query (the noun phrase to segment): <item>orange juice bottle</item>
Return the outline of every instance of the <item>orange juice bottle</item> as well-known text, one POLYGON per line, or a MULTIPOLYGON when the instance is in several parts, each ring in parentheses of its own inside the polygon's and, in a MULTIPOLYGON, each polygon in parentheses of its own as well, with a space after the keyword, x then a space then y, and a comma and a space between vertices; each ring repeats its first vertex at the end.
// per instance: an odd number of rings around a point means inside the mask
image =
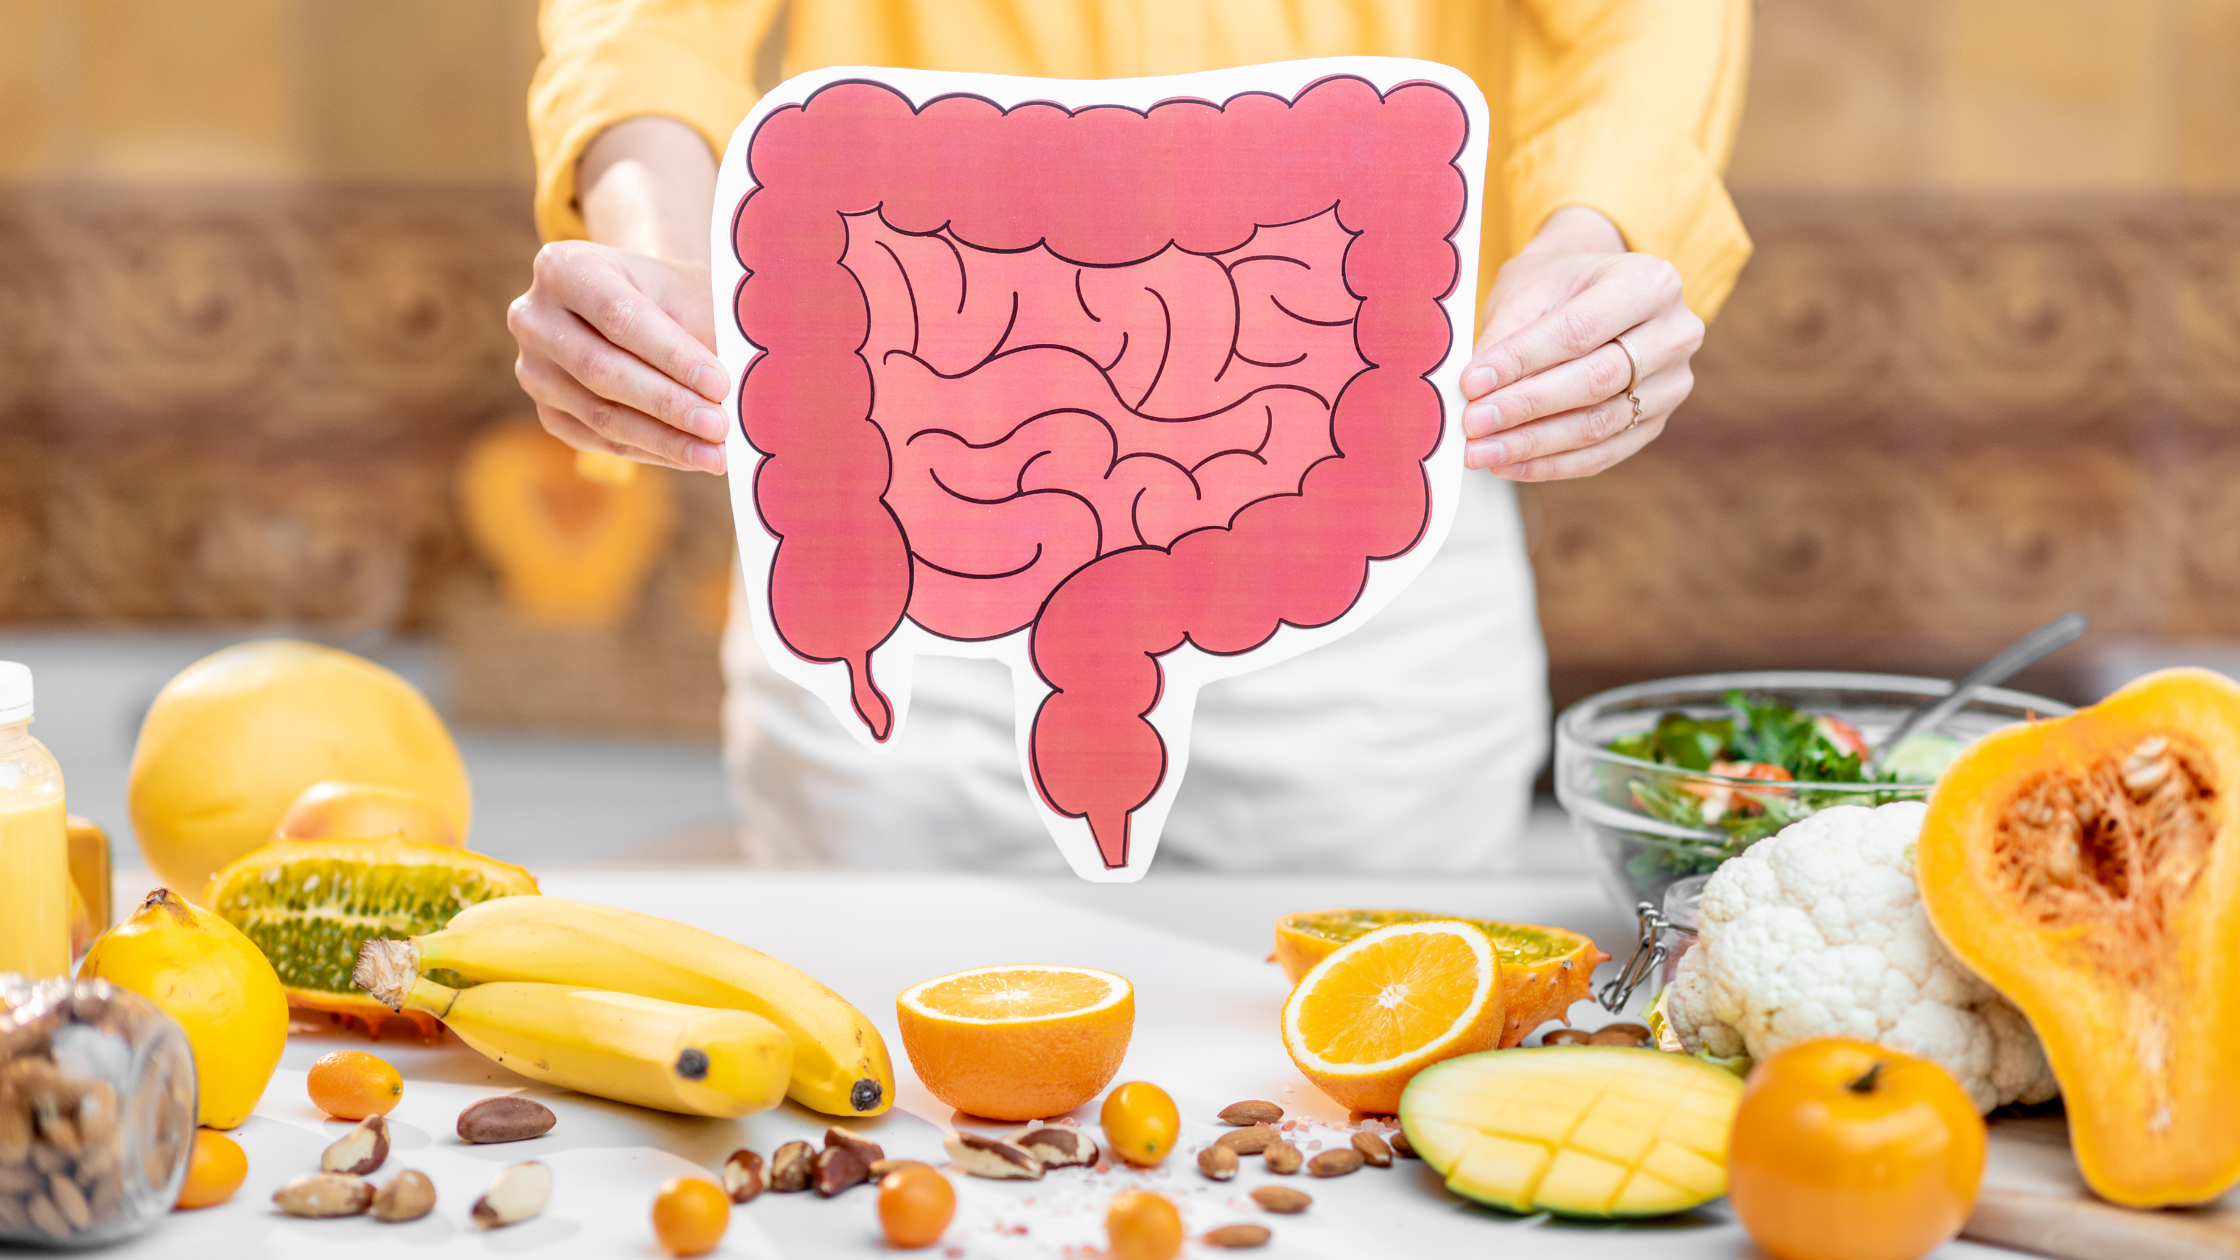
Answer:
POLYGON ((32 680, 29 668, 15 662, 0 662, 0 972, 15 972, 38 978, 67 975, 71 967, 68 845, 62 774, 52 754, 27 731, 33 717, 32 680))

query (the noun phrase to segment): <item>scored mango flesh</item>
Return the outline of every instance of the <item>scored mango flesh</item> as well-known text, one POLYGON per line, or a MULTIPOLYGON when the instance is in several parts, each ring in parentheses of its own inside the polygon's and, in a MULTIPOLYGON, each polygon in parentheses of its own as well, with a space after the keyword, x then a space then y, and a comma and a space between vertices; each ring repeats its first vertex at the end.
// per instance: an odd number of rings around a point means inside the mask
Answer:
POLYGON ((1520 1214, 1543 1211, 1578 1217, 1632 1217, 1671 1214, 1701 1205, 1725 1194, 1728 1138, 1744 1085, 1733 1073, 1688 1057, 1640 1048, 1570 1046, 1492 1051, 1446 1061, 1418 1073, 1402 1098, 1400 1116, 1407 1138, 1457 1195, 1520 1214))
POLYGON ((1516 1046, 1547 1020, 1562 1020, 1572 1004, 1591 995, 1590 975, 1607 957, 1588 936, 1560 928, 1410 910, 1347 908, 1286 914, 1276 921, 1273 961, 1279 962, 1294 985, 1325 956, 1362 935, 1390 924, 1459 918, 1480 928, 1492 940, 1500 965, 1505 1021, 1500 1045, 1516 1046))

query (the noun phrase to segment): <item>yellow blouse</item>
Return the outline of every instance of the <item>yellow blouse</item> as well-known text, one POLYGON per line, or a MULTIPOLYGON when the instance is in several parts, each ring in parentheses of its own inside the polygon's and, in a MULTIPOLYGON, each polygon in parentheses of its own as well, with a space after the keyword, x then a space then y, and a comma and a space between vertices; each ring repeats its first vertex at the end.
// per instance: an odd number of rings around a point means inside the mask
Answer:
MULTIPOLYGON (((792 0, 782 37, 782 75, 833 65, 884 65, 1072 78, 1157 75, 1305 57, 1353 54, 1408 56, 1445 62, 1473 75, 1489 101, 1494 128, 1480 289, 1556 208, 1576 203, 1600 210, 1620 228, 1630 248, 1663 257, 1679 268, 1688 305, 1708 320, 1727 296, 1752 247, 1721 181, 1741 108, 1751 25, 1751 0, 792 0)), ((579 238, 587 234, 575 200, 575 170, 583 150, 605 127, 634 116, 667 115, 695 127, 718 154, 757 97, 752 70, 785 0, 543 0, 540 29, 546 54, 530 90, 529 119, 537 160, 536 219, 546 239, 579 238)))

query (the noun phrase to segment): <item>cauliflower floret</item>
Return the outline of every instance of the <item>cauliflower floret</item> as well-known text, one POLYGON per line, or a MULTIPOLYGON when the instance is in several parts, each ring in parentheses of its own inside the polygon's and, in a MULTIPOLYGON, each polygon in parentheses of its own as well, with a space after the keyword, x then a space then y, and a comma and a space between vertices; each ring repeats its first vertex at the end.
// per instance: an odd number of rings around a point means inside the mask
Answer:
POLYGON ((1688 1051, 1761 1059, 1793 1043, 1821 1036, 1849 1036, 1929 1059, 1951 1072, 1981 1112, 2012 1102, 2036 1103, 2059 1092, 2040 1043, 2019 1011, 1951 955, 1935 933, 1915 884, 1913 849, 1927 806, 1904 801, 1875 808, 1848 806, 1824 810, 1755 845, 1711 875, 1699 906, 1697 944, 1682 957, 1665 1012, 1688 1051))

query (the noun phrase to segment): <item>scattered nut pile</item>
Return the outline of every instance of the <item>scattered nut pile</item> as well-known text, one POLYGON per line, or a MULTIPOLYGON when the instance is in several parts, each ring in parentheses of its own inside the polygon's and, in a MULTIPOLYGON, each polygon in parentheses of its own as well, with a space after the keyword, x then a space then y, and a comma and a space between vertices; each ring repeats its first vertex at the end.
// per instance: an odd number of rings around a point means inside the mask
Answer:
POLYGON ((1598 1045, 1634 1048, 1655 1048, 1654 1038, 1649 1029, 1643 1025, 1630 1023, 1618 1023, 1590 1032, 1581 1029, 1567 1028, 1552 1029, 1542 1036, 1542 1044, 1548 1046, 1581 1045, 1598 1045))
MULTIPOLYGON (((334 1218, 369 1214, 385 1224, 421 1220, 433 1211, 438 1197, 432 1180, 417 1170, 402 1170, 377 1188, 367 1178, 383 1166, 391 1150, 386 1118, 378 1115, 366 1118, 324 1150, 319 1173, 298 1177, 276 1190, 272 1201, 283 1214, 301 1218, 334 1218)), ((540 1215, 549 1199, 553 1183, 550 1168, 539 1161, 529 1161, 504 1168, 469 1210, 474 1226, 485 1229, 520 1223, 540 1215)), ((519 1141, 542 1136, 556 1124, 553 1112, 530 1099, 503 1095, 474 1103, 459 1115, 456 1127, 461 1140, 480 1144, 519 1141)))
POLYGON ((0 996, 0 1136, 0 1240, 83 1245, 123 1238, 168 1213, 179 1192, 195 1136, 197 1096, 191 1051, 180 1027, 143 998, 99 981, 12 982, 0 996))

